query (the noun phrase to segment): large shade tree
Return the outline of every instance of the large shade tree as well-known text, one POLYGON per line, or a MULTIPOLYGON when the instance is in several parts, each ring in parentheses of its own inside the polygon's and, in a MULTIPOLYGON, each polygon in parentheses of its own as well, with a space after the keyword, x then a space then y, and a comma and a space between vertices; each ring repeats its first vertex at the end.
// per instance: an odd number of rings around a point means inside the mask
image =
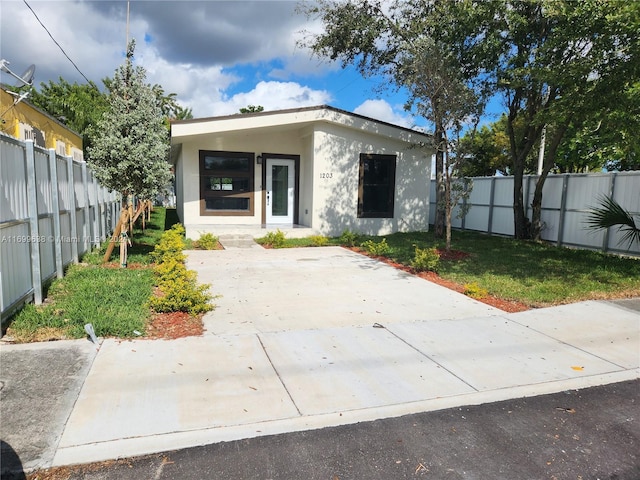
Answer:
POLYGON ((640 38, 637 34, 640 28, 640 2, 604 2, 597 0, 537 0, 517 1, 495 0, 490 4, 494 11, 491 20, 476 31, 493 52, 485 60, 485 64, 495 75, 496 89, 501 95, 507 110, 507 130, 510 141, 510 152, 514 182, 514 224, 516 238, 539 238, 544 225, 541 219, 542 190, 548 174, 554 167, 560 146, 570 128, 579 129, 597 113, 616 100, 618 93, 637 81, 640 70, 640 38), (523 194, 523 177, 528 157, 546 129, 546 140, 542 171, 536 182, 532 203, 532 218, 530 226, 526 214, 527 207, 523 194))
MULTIPOLYGON (((457 0, 413 0, 338 2, 323 0, 306 6, 306 11, 319 17, 326 30, 306 42, 317 53, 346 64, 355 64, 364 75, 387 74, 399 86, 406 86, 401 74, 403 64, 397 59, 416 57, 415 44, 426 36, 437 41, 438 51, 459 62, 458 73, 467 86, 482 92, 488 87, 502 98, 506 111, 506 125, 510 174, 514 175, 513 211, 515 238, 539 238, 543 225, 541 218, 542 191, 546 177, 553 167, 563 138, 570 128, 580 129, 598 112, 616 100, 617 92, 626 90, 637 81, 640 67, 640 35, 640 2, 603 2, 599 0, 457 0), (537 181, 532 203, 533 217, 531 222, 526 215, 528 199, 523 198, 523 176, 534 149, 539 144, 544 130, 546 137, 542 174, 537 181), (387 17, 395 18, 402 28, 390 28, 387 17)), ((440 145, 443 139, 435 123, 435 144, 440 145)))
POLYGON ((383 2, 375 0, 363 0, 358 2, 322 0, 299 7, 308 17, 320 19, 324 27, 323 32, 310 35, 301 43, 319 56, 338 61, 344 66, 354 64, 364 77, 382 75, 389 84, 408 93, 406 108, 427 119, 434 129, 432 146, 435 150, 436 178, 437 190, 435 232, 437 236, 443 236, 447 230, 447 247, 450 241, 451 187, 452 174, 457 171, 454 164, 463 157, 456 154, 457 138, 465 121, 478 114, 483 97, 480 83, 474 81, 480 77, 477 65, 473 73, 463 67, 460 61, 460 52, 452 39, 461 31, 466 29, 466 5, 425 0, 383 2))

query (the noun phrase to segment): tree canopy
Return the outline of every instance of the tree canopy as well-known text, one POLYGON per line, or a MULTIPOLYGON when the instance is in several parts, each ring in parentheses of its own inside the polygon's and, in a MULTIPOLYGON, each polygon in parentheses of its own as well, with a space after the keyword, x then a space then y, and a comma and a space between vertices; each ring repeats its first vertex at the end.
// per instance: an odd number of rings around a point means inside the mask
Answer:
POLYGON ((509 172, 514 176, 514 228, 516 238, 539 237, 543 224, 540 220, 542 189, 547 175, 555 166, 562 149, 566 132, 581 132, 619 100, 620 92, 636 92, 633 88, 640 77, 640 2, 617 2, 558 0, 394 0, 390 2, 363 0, 357 2, 322 0, 302 7, 308 14, 321 20, 325 28, 323 33, 313 35, 303 43, 317 54, 345 65, 354 64, 363 75, 385 74, 396 88, 408 87, 411 107, 423 105, 422 114, 433 121, 436 146, 444 139, 436 119, 445 117, 437 113, 438 105, 429 93, 429 83, 436 81, 442 72, 455 73, 454 82, 442 84, 436 92, 445 99, 444 89, 463 89, 480 95, 495 94, 501 96, 506 112, 505 122, 508 145, 509 172), (529 221, 523 196, 523 176, 544 131, 546 136, 542 176, 538 177, 533 200, 533 220, 529 221), (424 75, 405 75, 408 65, 414 65, 414 72, 423 71, 424 75), (438 48, 428 50, 416 48, 430 43, 438 48))
POLYGON ((264 111, 264 107, 260 105, 254 106, 256 105, 249 105, 246 107, 241 107, 239 111, 239 112, 243 114, 252 113, 258 113, 264 111))
POLYGON ((458 170, 457 166, 464 157, 458 154, 458 138, 466 123, 477 117, 482 108, 485 90, 481 89, 482 83, 472 81, 480 76, 478 69, 471 73, 461 66, 459 45, 449 40, 466 27, 458 20, 465 18, 464 5, 418 0, 410 3, 398 0, 390 4, 377 1, 347 2, 321 1, 303 6, 302 10, 309 16, 319 18, 324 26, 324 33, 312 35, 302 43, 318 55, 341 62, 343 66, 354 64, 363 76, 382 75, 397 89, 403 89, 409 94, 405 108, 427 119, 434 127, 433 144, 436 154, 436 214, 435 231, 437 236, 442 236, 447 226, 447 247, 450 239, 451 189, 452 175, 458 170))
MULTIPOLYGON (((93 81, 85 84, 70 83, 61 76, 57 82, 51 81, 47 83, 41 82, 39 91, 32 87, 29 99, 33 104, 42 109, 82 136, 85 153, 85 159, 89 157, 89 150, 93 143, 92 135, 95 131, 94 127, 109 107, 108 95, 114 79, 108 77, 101 79, 106 91, 101 90, 93 81)), ((155 84, 152 88, 157 100, 157 104, 165 117, 165 125, 169 130, 169 120, 174 119, 185 120, 193 117, 191 109, 182 107, 177 101, 175 93, 166 94, 160 85, 155 84)))
POLYGON ((133 40, 128 47, 126 61, 116 71, 113 79, 109 84, 109 106, 92 130, 94 143, 90 148, 88 161, 101 184, 110 189, 120 192, 125 200, 130 195, 135 195, 148 200, 169 184, 171 176, 167 156, 169 147, 168 132, 165 126, 163 113, 153 88, 145 83, 146 73, 142 67, 133 67, 133 56, 135 44, 133 40))

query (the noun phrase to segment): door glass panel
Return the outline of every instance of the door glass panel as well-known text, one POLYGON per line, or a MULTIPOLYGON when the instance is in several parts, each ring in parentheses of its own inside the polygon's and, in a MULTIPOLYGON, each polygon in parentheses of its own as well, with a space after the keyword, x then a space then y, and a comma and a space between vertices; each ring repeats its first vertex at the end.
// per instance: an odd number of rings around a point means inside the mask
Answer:
POLYGON ((288 216, 288 166, 278 165, 272 165, 272 215, 277 216, 288 216))

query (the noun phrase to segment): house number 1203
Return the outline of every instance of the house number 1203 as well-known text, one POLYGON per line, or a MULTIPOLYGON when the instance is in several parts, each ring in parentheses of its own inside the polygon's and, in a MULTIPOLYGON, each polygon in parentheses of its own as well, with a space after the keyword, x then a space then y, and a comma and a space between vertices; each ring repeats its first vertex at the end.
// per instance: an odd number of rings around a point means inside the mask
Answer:
POLYGON ((333 178, 333 173, 331 172, 322 172, 324 173, 320 173, 320 178, 323 179, 329 179, 333 178))

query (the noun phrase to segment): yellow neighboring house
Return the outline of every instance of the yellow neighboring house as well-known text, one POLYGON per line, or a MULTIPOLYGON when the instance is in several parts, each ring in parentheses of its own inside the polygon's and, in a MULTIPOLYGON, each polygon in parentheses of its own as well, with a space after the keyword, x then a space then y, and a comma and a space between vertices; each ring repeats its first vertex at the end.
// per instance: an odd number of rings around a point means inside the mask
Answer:
POLYGON ((71 130, 55 118, 24 100, 13 106, 15 97, 6 91, 5 87, 0 85, 0 113, 2 117, 0 121, 0 132, 20 140, 32 139, 37 146, 48 149, 54 148, 57 154, 64 156, 71 156, 76 161, 84 161, 82 136, 71 130))

